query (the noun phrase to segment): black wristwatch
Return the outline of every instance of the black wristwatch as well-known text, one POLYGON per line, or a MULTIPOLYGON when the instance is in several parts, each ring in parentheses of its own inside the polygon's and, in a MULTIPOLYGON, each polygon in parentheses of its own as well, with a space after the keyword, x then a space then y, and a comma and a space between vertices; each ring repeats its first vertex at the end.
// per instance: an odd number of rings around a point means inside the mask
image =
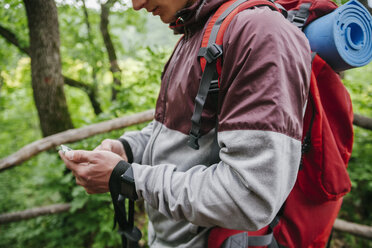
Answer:
POLYGON ((123 160, 118 162, 118 163, 113 170, 109 181, 109 187, 111 195, 113 198, 113 200, 117 200, 119 195, 119 194, 131 200, 137 200, 138 198, 136 191, 133 173, 133 170, 130 164, 123 160))
POLYGON ((130 166, 125 172, 125 173, 120 176, 121 182, 121 186, 120 193, 124 196, 132 200, 137 200, 138 198, 137 193, 136 195, 134 176, 132 167, 130 166))

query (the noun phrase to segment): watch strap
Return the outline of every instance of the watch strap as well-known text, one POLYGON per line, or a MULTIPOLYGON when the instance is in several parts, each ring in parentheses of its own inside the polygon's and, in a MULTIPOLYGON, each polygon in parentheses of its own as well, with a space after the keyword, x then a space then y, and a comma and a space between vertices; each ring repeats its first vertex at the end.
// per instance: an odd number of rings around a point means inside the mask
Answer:
POLYGON ((118 199, 119 194, 121 194, 121 175, 125 173, 125 172, 130 166, 130 164, 122 160, 123 161, 119 161, 117 165, 114 168, 111 174, 109 181, 109 188, 112 198, 116 200, 118 199))

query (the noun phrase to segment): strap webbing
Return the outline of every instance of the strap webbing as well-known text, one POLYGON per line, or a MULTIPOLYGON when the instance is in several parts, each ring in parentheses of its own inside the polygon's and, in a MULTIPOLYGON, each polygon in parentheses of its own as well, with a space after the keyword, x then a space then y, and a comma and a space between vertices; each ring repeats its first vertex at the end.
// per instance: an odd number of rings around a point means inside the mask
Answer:
MULTIPOLYGON (((306 112, 305 112, 308 106, 309 102, 313 105, 311 105, 312 110, 312 114, 308 130, 307 131, 304 138, 303 137, 301 148, 301 159, 300 163, 299 170, 302 170, 303 166, 303 161, 304 155, 310 151, 311 147, 311 137, 312 129, 315 117, 315 113, 316 113, 314 102, 312 98, 311 92, 309 89, 308 98, 305 107, 306 108, 303 114, 303 118, 304 117, 306 112)), ((316 55, 315 51, 314 53, 313 51, 311 55, 312 57, 312 63, 316 55)), ((312 81, 314 76, 312 74, 311 79, 312 81)))
POLYGON ((138 248, 139 246, 138 241, 141 239, 142 235, 140 231, 134 224, 134 200, 129 200, 128 207, 129 205, 128 213, 127 217, 125 202, 126 204, 126 199, 123 195, 119 194, 117 201, 113 201, 114 204, 115 216, 114 224, 119 223, 119 229, 118 231, 121 236, 122 242, 122 248, 138 248))
POLYGON ((243 3, 247 1, 248 0, 237 0, 237 1, 230 5, 221 15, 217 20, 213 26, 208 42, 208 46, 211 46, 216 41, 218 32, 222 23, 227 16, 238 6, 243 3))
POLYGON ((308 18, 310 14, 309 8, 310 9, 312 2, 302 3, 301 5, 299 9, 300 10, 296 10, 288 11, 288 15, 287 19, 292 23, 302 30, 303 29, 308 18))
POLYGON ((280 218, 276 216, 272 222, 269 226, 268 233, 265 235, 255 236, 251 236, 246 232, 242 232, 235 235, 233 235, 227 238, 222 245, 221 248, 242 248, 262 246, 267 246, 270 248, 279 248, 279 246, 274 237, 273 232, 274 227, 278 224, 280 218))
POLYGON ((199 149, 198 139, 200 138, 201 116, 212 80, 217 77, 216 66, 216 60, 212 62, 207 64, 200 83, 199 88, 195 101, 194 111, 191 120, 192 123, 191 128, 189 135, 189 139, 187 143, 191 148, 195 149, 199 149))
MULTIPOLYGON (((268 0, 250 0, 248 4, 248 0, 238 0, 236 1, 230 1, 225 3, 227 7, 216 19, 214 15, 208 25, 206 30, 210 30, 211 25, 213 30, 207 32, 204 34, 202 44, 208 39, 207 47, 201 47, 198 55, 206 60, 205 67, 203 60, 201 62, 203 73, 196 98, 195 99, 194 111, 191 120, 191 127, 187 144, 194 149, 199 149, 198 139, 200 138, 201 118, 203 109, 209 92, 213 91, 216 92, 218 90, 213 83, 211 88, 211 82, 218 82, 219 75, 216 68, 218 59, 223 55, 222 45, 215 44, 219 33, 221 26, 226 18, 242 4, 242 10, 256 6, 268 6, 273 9, 278 10, 274 3, 268 0)), ((215 12, 219 14, 219 11, 215 12)))

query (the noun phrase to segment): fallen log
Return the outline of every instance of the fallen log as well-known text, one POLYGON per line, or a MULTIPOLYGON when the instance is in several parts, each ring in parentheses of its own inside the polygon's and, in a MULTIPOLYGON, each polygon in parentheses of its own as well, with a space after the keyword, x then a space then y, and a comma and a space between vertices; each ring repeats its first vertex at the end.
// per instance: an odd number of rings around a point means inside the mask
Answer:
MULTIPOLYGON (((48 206, 34 208, 23 211, 21 211, 10 213, 0 214, 0 224, 5 224, 29 219, 41 216, 66 212, 70 210, 71 206, 68 202, 63 204, 56 204, 48 206)), ((336 219, 333 227, 337 231, 344 232, 358 236, 363 238, 372 240, 372 227, 364 225, 353 223, 340 219, 336 219)))
POLYGON ((372 130, 372 119, 361 115, 359 114, 355 114, 354 112, 354 119, 353 124, 357 126, 365 129, 372 130))
POLYGON ((364 238, 372 240, 372 227, 364 225, 353 223, 340 219, 336 219, 336 220, 333 227, 334 227, 335 230, 348 233, 364 238))
POLYGON ((28 210, 9 213, 3 214, 0 215, 0 224, 3 224, 25 220, 45 215, 55 214, 69 211, 69 210, 71 206, 68 202, 64 204, 56 204, 48 206, 29 209, 28 210))
POLYGON ((6 169, 10 168, 23 162, 38 154, 39 153, 55 147, 61 144, 74 142, 99 134, 146 122, 152 120, 154 115, 154 110, 148 110, 143 112, 103 122, 76 129, 72 129, 59 133, 49 136, 31 143, 25 146, 16 152, 0 160, 0 172, 6 169))

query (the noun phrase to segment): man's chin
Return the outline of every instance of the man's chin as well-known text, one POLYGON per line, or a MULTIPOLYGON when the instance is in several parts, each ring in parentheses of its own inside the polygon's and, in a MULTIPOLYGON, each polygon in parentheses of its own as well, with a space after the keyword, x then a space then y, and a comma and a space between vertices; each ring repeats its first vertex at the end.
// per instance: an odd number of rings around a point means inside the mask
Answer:
POLYGON ((176 19, 175 17, 172 17, 160 15, 160 18, 163 23, 168 24, 173 23, 177 20, 176 19))

